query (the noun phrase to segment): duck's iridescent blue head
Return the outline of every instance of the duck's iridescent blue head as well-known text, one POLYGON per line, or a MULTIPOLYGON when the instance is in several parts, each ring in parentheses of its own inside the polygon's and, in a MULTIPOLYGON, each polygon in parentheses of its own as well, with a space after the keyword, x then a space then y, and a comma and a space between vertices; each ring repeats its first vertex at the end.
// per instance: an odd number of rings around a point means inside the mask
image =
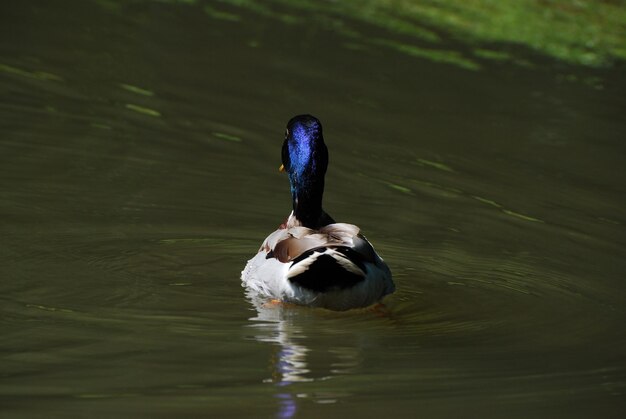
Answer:
POLYGON ((324 178, 328 164, 328 151, 323 139, 321 122, 311 115, 299 115, 292 118, 287 125, 286 135, 282 150, 282 163, 289 177, 293 202, 294 215, 304 225, 308 227, 315 227, 322 213, 322 198, 324 187, 324 178))

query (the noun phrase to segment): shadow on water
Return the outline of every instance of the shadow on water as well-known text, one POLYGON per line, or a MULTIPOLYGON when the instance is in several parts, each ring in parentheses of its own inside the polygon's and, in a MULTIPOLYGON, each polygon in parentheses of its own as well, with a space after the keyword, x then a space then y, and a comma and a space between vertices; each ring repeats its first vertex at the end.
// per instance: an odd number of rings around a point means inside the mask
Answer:
MULTIPOLYGON (((43 0, 2 5, 0 59, 0 181, 1 409, 16 416, 186 416, 335 417, 358 416, 494 417, 622 417, 626 384, 625 292, 624 141, 624 82, 619 61, 610 48, 586 55, 578 40, 553 57, 537 55, 562 41, 542 49, 463 38, 452 29, 384 9, 358 9, 345 3, 220 2, 74 1, 61 8, 43 0), (358 224, 391 267, 398 291, 385 300, 386 310, 340 313, 296 307, 275 307, 247 300, 238 278, 245 262, 290 211, 287 181, 278 171, 284 124, 294 113, 311 112, 322 119, 330 156, 324 207, 338 220, 358 224), (587 61, 595 66, 566 64, 587 61)), ((440 8, 439 17, 458 16, 453 8, 440 8)), ((612 2, 602 2, 603 15, 612 2)))

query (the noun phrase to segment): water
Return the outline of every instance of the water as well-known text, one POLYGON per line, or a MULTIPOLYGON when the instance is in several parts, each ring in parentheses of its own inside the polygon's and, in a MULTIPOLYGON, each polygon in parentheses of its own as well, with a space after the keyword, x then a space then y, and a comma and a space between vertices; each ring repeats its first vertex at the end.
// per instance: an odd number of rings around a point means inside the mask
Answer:
POLYGON ((318 10, 304 26, 276 16, 221 4, 220 20, 201 4, 150 2, 65 2, 63 9, 50 2, 27 1, 3 6, 0 63, 0 235, 1 318, 0 411, 7 417, 331 417, 389 415, 401 417, 621 417, 626 407, 625 263, 624 80, 620 69, 592 70, 567 66, 531 55, 533 67, 485 61, 477 71, 406 55, 363 38, 347 38, 337 21, 375 37, 395 35, 318 10), (266 235, 290 212, 288 181, 278 170, 284 125, 292 115, 309 111, 322 120, 331 157, 324 206, 335 219, 359 225, 392 269, 398 289, 382 310, 341 313, 292 307, 268 308, 249 301, 240 285, 239 273, 266 235))

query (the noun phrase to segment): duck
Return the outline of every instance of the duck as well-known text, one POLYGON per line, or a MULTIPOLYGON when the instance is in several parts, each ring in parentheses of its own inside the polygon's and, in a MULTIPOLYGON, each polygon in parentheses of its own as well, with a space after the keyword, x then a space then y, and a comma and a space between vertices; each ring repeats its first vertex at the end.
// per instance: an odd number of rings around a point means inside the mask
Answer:
POLYGON ((311 114, 293 116, 288 122, 282 147, 282 164, 278 170, 288 173, 292 202, 292 211, 283 223, 264 240, 257 253, 247 263, 241 275, 242 284, 254 298, 260 298, 280 304, 285 303, 342 311, 376 305, 387 295, 396 291, 390 269, 356 225, 335 221, 322 207, 325 177, 329 160, 327 147, 324 141, 321 122, 311 114))

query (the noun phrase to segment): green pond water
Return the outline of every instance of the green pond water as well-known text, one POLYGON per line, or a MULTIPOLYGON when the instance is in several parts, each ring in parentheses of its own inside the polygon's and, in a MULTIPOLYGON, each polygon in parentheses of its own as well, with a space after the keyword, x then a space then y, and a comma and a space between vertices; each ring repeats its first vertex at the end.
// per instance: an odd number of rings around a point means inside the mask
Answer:
POLYGON ((441 37, 437 53, 404 33, 332 11, 250 3, 67 1, 7 2, 0 7, 0 416, 9 418, 90 417, 246 417, 315 418, 376 417, 622 417, 626 409, 626 117, 626 81, 621 64, 606 68, 584 67, 537 55, 519 44, 504 52, 441 37), (358 224, 391 268, 398 291, 385 300, 385 309, 341 313, 296 307, 264 307, 249 302, 239 282, 242 267, 291 209, 287 177, 278 172, 285 123, 298 113, 312 113, 322 120, 330 156, 324 207, 336 220, 358 224))

